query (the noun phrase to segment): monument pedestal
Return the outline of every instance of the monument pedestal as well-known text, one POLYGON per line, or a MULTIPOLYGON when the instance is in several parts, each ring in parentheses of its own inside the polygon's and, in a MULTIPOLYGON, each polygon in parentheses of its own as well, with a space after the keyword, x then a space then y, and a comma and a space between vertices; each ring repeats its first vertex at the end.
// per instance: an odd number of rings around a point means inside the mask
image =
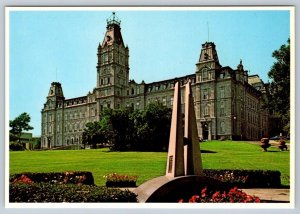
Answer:
POLYGON ((201 190, 206 187, 210 190, 219 191, 228 191, 232 187, 218 180, 203 176, 190 175, 192 176, 169 177, 165 176, 158 177, 148 181, 144 183, 134 190, 133 192, 138 195, 138 200, 140 203, 151 202, 156 202, 177 203, 181 198, 186 200, 193 195, 201 195, 201 190))

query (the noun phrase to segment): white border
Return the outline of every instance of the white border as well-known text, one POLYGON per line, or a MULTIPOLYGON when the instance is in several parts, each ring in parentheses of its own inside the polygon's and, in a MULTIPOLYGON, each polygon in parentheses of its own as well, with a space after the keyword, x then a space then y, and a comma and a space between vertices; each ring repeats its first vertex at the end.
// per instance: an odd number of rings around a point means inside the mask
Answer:
POLYGON ((8 133, 9 127, 9 13, 12 11, 91 11, 163 11, 179 11, 183 10, 188 11, 216 11, 227 10, 234 11, 265 10, 286 10, 290 11, 290 23, 291 69, 291 80, 290 84, 291 94, 291 117, 290 121, 291 135, 291 141, 295 142, 291 144, 290 161, 290 203, 272 203, 250 204, 239 204, 235 203, 221 204, 214 204, 210 203, 202 204, 194 204, 184 203, 180 204, 166 203, 37 203, 9 203, 9 193, 8 189, 9 177, 9 148, 8 143, 5 143, 5 207, 8 208, 104 208, 102 209, 111 208, 117 209, 130 208, 159 208, 168 209, 172 208, 181 209, 191 209, 206 208, 225 209, 240 208, 244 209, 255 208, 263 209, 276 208, 290 209, 295 207, 295 146, 296 141, 295 136, 295 7, 291 6, 246 6, 222 7, 218 6, 214 7, 184 7, 154 7, 150 6, 136 7, 127 6, 121 7, 58 7, 55 6, 51 7, 5 7, 5 14, 5 79, 5 142, 9 142, 9 137, 8 133))

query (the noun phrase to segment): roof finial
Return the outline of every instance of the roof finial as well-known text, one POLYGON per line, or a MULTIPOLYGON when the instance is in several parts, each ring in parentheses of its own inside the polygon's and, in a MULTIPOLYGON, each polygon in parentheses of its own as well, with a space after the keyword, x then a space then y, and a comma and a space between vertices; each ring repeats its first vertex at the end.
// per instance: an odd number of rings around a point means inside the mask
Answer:
POLYGON ((119 27, 121 22, 116 15, 116 12, 112 12, 112 15, 107 19, 107 23, 108 25, 113 24, 119 25, 119 27))

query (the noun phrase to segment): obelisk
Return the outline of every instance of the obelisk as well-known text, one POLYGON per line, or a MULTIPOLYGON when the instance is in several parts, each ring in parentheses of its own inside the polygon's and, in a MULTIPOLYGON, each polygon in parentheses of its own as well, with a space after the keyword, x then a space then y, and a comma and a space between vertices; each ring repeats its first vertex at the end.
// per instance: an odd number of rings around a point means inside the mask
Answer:
POLYGON ((184 164, 183 131, 183 124, 181 108, 181 95, 179 83, 178 82, 175 84, 174 91, 173 107, 172 114, 171 127, 170 132, 169 145, 167 161, 166 176, 171 177, 185 176, 184 164))
POLYGON ((184 149, 185 174, 186 175, 203 175, 202 162, 200 149, 199 144, 198 132, 197 128, 195 111, 194 104, 193 96, 192 94, 191 83, 189 80, 185 87, 185 115, 184 136, 184 140, 185 144, 184 149))

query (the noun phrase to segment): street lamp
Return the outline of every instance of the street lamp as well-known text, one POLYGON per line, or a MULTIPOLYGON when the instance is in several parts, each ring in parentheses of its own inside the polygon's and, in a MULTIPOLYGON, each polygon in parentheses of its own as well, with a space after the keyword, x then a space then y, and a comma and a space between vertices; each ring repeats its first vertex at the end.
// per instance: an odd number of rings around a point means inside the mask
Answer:
POLYGON ((236 133, 236 118, 237 120, 236 116, 233 117, 234 121, 233 126, 233 131, 232 135, 235 135, 236 133))

